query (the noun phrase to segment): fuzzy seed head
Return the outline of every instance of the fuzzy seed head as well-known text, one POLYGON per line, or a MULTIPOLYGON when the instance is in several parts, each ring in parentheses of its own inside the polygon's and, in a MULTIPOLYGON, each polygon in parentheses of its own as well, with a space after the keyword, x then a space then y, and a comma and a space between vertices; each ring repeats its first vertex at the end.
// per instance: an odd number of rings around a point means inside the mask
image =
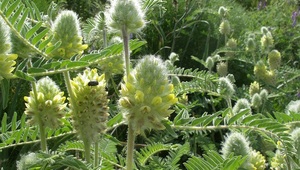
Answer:
MULTIPOLYGON (((223 144, 221 152, 222 152, 223 156, 226 160, 232 152, 234 155, 235 156, 249 156, 250 154, 251 148, 250 150, 249 144, 250 146, 249 142, 244 135, 238 132, 231 132, 226 138, 224 143, 223 144)), ((250 160, 249 157, 248 157, 246 161, 243 163, 242 167, 247 167, 249 163, 250 160)))
POLYGON ((259 93, 260 91, 260 84, 258 82, 254 81, 254 82, 250 84, 249 91, 250 96, 252 97, 255 93, 259 93))
POLYGON ((223 20, 219 27, 219 30, 221 34, 228 35, 230 34, 231 30, 230 24, 228 20, 223 20))
POLYGON ((54 46, 57 42, 61 41, 61 44, 58 49, 52 51, 49 55, 52 57, 58 58, 69 59, 73 56, 77 54, 82 54, 83 52, 88 46, 84 44, 82 44, 82 39, 80 27, 78 17, 76 13, 72 11, 68 10, 64 10, 59 13, 53 24, 51 29, 54 34, 54 38, 52 39, 51 43, 48 44, 49 47, 54 46))
POLYGON ((98 76, 97 69, 86 69, 82 74, 78 74, 71 82, 71 86, 73 90, 75 97, 74 101, 75 101, 74 105, 71 105, 73 124, 76 131, 79 136, 83 141, 87 141, 88 143, 92 143, 96 141, 98 137, 99 133, 105 132, 106 128, 106 122, 109 116, 108 112, 108 108, 107 103, 108 105, 107 93, 105 89, 106 83, 104 74, 98 76))
POLYGON ((276 50, 271 50, 273 51, 269 52, 268 57, 268 62, 271 70, 274 70, 279 68, 281 63, 281 56, 280 52, 276 50))
POLYGON ((12 44, 11 46, 10 33, 9 27, 5 24, 5 23, 1 17, 0 19, 0 54, 6 54, 10 52, 12 44))
POLYGON ((66 110, 66 103, 64 103, 66 98, 64 97, 64 93, 60 91, 59 87, 56 84, 52 79, 48 77, 45 77, 36 82, 36 86, 37 94, 35 95, 33 91, 30 91, 30 95, 24 97, 26 107, 25 114, 29 116, 31 119, 27 122, 30 124, 38 125, 40 120, 42 124, 44 127, 57 128, 60 124, 61 126, 61 118, 65 116, 66 110))
POLYGON ((148 129, 150 130, 152 129, 161 130, 165 128, 162 122, 164 119, 168 118, 173 111, 169 109, 171 106, 177 102, 177 99, 173 92, 173 85, 169 83, 166 67, 164 63, 160 58, 150 55, 140 60, 134 69, 126 79, 125 77, 125 83, 121 85, 121 97, 119 101, 120 108, 123 112, 124 117, 127 122, 131 122, 133 128, 137 134, 144 134, 144 131, 148 129))
POLYGON ((144 14, 142 10, 138 0, 112 0, 110 9, 108 11, 106 17, 107 15, 107 23, 110 28, 117 31, 121 31, 125 26, 131 34, 137 32, 145 26, 144 14))
POLYGON ((276 76, 275 72, 271 70, 272 71, 267 71, 263 78, 261 79, 265 81, 265 83, 269 85, 274 86, 276 85, 276 76))
POLYGON ((234 87, 230 80, 226 77, 223 77, 219 78, 219 79, 217 91, 219 93, 227 98, 230 98, 235 92, 234 87))
POLYGON ((226 56, 231 57, 233 57, 235 53, 234 50, 236 50, 237 46, 237 40, 233 38, 231 38, 227 41, 226 46, 227 47, 229 48, 229 52, 226 52, 226 56))
POLYGON ((16 61, 14 60, 16 60, 18 56, 15 54, 0 54, 0 66, 1 64, 0 71, 0 81, 5 78, 9 78, 13 76, 13 74, 12 73, 15 67, 14 67, 16 63, 16 61))
POLYGON ((221 62, 217 64, 217 72, 219 76, 224 77, 228 74, 228 64, 225 62, 221 62))

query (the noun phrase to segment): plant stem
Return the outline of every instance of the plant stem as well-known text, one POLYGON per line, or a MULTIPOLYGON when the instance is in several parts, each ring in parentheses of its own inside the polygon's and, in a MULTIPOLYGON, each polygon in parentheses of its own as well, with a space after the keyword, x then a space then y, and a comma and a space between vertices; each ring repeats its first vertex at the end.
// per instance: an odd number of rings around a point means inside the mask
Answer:
MULTIPOLYGON (((41 150, 43 151, 47 151, 47 147, 46 136, 45 127, 41 119, 40 115, 41 114, 37 115, 37 117, 40 134, 41 150)), ((38 95, 37 92, 36 82, 31 82, 32 88, 34 95, 35 99, 37 100, 38 95)), ((28 66, 28 68, 32 68, 32 64, 31 59, 29 59, 28 66)))
POLYGON ((73 91, 72 92, 71 84, 70 79, 71 81, 69 71, 65 71, 67 72, 63 72, 64 79, 67 89, 68 92, 70 97, 70 102, 76 112, 77 108, 76 110, 77 106, 75 100, 75 95, 73 91))
POLYGON ((94 151, 94 168, 96 168, 99 163, 99 154, 98 156, 99 152, 99 144, 98 140, 97 140, 94 145, 95 145, 94 148, 95 146, 94 151))
POLYGON ((124 52, 125 66, 125 74, 128 79, 130 68, 130 60, 129 45, 129 36, 128 31, 126 26, 124 25, 122 29, 123 44, 124 48, 124 52))
POLYGON ((126 168, 128 170, 133 170, 134 164, 133 153, 134 155, 134 150, 135 136, 134 131, 131 125, 130 120, 128 123, 128 128, 127 145, 127 154, 126 163, 127 161, 126 168))
MULTIPOLYGON (((129 121, 128 124, 128 128, 127 147, 127 153, 126 164, 127 170, 133 170, 134 162, 133 156, 134 150, 135 136, 133 128, 132 129, 131 121, 129 121)), ((130 62, 129 43, 129 36, 128 31, 126 26, 124 25, 122 29, 123 43, 124 49, 125 67, 125 73, 127 80, 128 80, 130 68, 130 62)))
POLYGON ((89 140, 83 139, 84 149, 85 153, 84 151, 85 155, 85 159, 87 163, 90 163, 91 159, 90 160, 91 156, 91 142, 90 144, 89 140))
POLYGON ((41 150, 46 152, 47 150, 46 134, 45 129, 46 129, 42 121, 39 119, 38 121, 40 133, 41 146, 41 150))

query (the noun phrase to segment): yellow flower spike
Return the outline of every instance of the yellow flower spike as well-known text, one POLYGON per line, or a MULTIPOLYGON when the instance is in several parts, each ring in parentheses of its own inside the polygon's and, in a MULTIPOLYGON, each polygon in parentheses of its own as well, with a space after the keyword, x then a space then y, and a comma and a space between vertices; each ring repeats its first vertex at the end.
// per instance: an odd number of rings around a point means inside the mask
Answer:
POLYGON ((162 130, 164 127, 162 121, 166 119, 174 111, 169 109, 171 105, 177 102, 177 99, 173 93, 173 85, 170 85, 168 78, 167 70, 164 62, 160 59, 154 56, 145 56, 136 66, 132 71, 127 81, 125 77, 125 85, 121 85, 121 97, 119 101, 120 108, 123 112, 123 116, 127 122, 131 122, 131 125, 136 134, 144 134, 145 130, 150 129, 162 130), (127 90, 123 87, 130 88, 132 90, 127 90), (130 100, 130 107, 127 106, 130 100))

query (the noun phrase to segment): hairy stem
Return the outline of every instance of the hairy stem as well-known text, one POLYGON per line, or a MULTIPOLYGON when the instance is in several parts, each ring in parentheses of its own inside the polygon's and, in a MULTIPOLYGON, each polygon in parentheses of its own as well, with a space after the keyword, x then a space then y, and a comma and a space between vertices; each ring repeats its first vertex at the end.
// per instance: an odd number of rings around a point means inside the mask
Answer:
POLYGON ((128 124, 128 128, 127 145, 127 154, 126 163, 127 161, 126 168, 128 170, 133 170, 134 164, 134 160, 133 158, 134 152, 135 136, 134 131, 131 125, 130 120, 128 124))
POLYGON ((124 25, 122 29, 123 44, 124 48, 124 53, 125 67, 125 71, 126 77, 128 77, 130 69, 130 60, 129 45, 129 34, 126 26, 124 25))
POLYGON ((95 145, 94 148, 95 146, 94 151, 95 155, 94 156, 94 168, 96 168, 98 166, 99 162, 99 154, 98 156, 99 152, 99 143, 97 140, 94 145, 95 145))
POLYGON ((89 140, 84 139, 83 141, 84 147, 85 159, 87 163, 90 163, 91 161, 91 144, 89 140))

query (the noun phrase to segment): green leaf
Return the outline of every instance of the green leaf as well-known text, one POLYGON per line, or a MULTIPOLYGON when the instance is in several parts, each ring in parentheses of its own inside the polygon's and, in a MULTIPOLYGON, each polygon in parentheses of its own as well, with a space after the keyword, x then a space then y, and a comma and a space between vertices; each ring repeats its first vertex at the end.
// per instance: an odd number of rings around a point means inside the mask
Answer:
MULTIPOLYGON (((6 17, 8 18, 10 16, 20 3, 21 1, 22 0, 17 0, 12 4, 10 5, 5 13, 6 17)), ((2 8, 4 8, 3 6, 2 8)))
POLYGON ((54 45, 47 48, 46 47, 45 53, 48 54, 49 54, 53 51, 59 48, 61 44, 61 41, 59 41, 54 44, 54 45))
MULTIPOLYGON (((53 35, 50 35, 50 37, 40 43, 38 48, 41 50, 43 50, 46 46, 49 42, 50 43, 53 37, 53 35)), ((38 41, 34 39, 37 37, 34 37, 32 41, 37 41, 38 43, 38 41)), ((46 28, 45 30, 43 30, 40 34, 44 31, 47 30, 46 28)))
POLYGON ((73 61, 69 62, 66 66, 66 68, 80 67, 87 66, 90 64, 88 62, 78 61, 73 61))
POLYGON ((26 114, 22 114, 21 121, 21 128, 24 128, 26 125, 26 114))
POLYGON ((1 4, 1 11, 5 11, 4 10, 7 5, 9 1, 10 0, 3 0, 3 2, 1 4))
POLYGON ((0 82, 1 84, 1 88, 2 102, 2 106, 4 110, 6 107, 7 107, 9 99, 9 95, 10 89, 9 91, 10 85, 10 84, 9 80, 5 79, 4 79, 0 81, 3 81, 1 82, 0 82))
POLYGON ((18 32, 21 32, 21 30, 24 24, 29 12, 29 10, 30 9, 26 8, 21 18, 17 24, 16 28, 18 32))
POLYGON ((107 121, 107 126, 109 127, 113 127, 113 125, 114 125, 121 122, 123 119, 122 113, 118 113, 118 114, 113 117, 114 118, 109 119, 108 123, 107 121))
POLYGON ((172 137, 177 138, 178 138, 178 136, 175 132, 171 126, 171 122, 166 120, 161 122, 163 123, 163 125, 167 128, 165 129, 172 137))
MULTIPOLYGON (((32 39, 32 44, 35 45, 49 32, 49 31, 48 27, 47 29, 45 29, 42 31, 32 39)), ((40 46, 39 47, 40 49, 40 46)))
POLYGON ((61 63, 62 62, 49 62, 51 63, 44 64, 42 67, 46 69, 56 69, 60 67, 61 63))
POLYGON ((23 12, 24 8, 24 7, 23 3, 13 15, 12 17, 11 15, 10 21, 12 25, 14 25, 19 17, 20 17, 21 12, 23 12))
POLYGON ((2 116, 1 127, 1 132, 2 134, 6 132, 7 132, 7 113, 4 113, 3 118, 2 116))
POLYGON ((149 159, 155 154, 159 152, 169 150, 171 146, 160 143, 154 143, 150 145, 148 145, 140 150, 140 152, 136 152, 137 159, 140 163, 143 167, 149 159))
POLYGON ((17 129, 17 114, 18 113, 14 112, 11 123, 11 130, 14 131, 17 129))
POLYGON ((250 110, 248 109, 246 109, 233 116, 229 119, 228 124, 231 125, 232 124, 243 117, 245 115, 250 113, 250 110))
POLYGON ((47 70, 42 68, 39 68, 33 67, 29 69, 28 70, 29 75, 30 74, 34 73, 38 73, 47 72, 47 70))
POLYGON ((30 29, 25 35, 25 38, 29 40, 40 28, 42 26, 42 22, 38 22, 35 26, 30 29))
POLYGON ((31 76, 30 76, 27 74, 19 70, 18 69, 15 73, 16 76, 27 81, 31 81, 31 82, 35 81, 35 78, 31 76))

